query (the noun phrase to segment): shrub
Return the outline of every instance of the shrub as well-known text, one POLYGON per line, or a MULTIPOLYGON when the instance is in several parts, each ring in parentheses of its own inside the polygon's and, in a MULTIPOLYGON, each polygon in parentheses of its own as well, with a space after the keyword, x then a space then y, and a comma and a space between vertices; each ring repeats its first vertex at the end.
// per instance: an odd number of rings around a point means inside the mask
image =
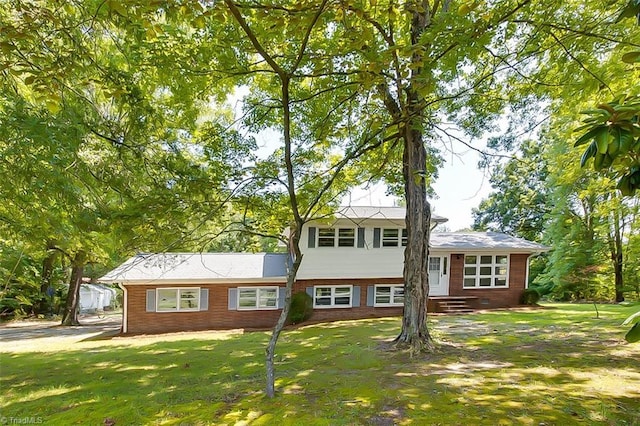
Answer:
POLYGON ((540 299, 540 294, 537 290, 532 288, 527 288, 529 289, 525 289, 521 296, 520 301, 521 304, 526 305, 536 305, 540 299))
POLYGON ((313 311, 313 302, 312 297, 305 292, 299 292, 292 295, 291 305, 287 320, 289 323, 296 324, 303 322, 310 318, 313 311))

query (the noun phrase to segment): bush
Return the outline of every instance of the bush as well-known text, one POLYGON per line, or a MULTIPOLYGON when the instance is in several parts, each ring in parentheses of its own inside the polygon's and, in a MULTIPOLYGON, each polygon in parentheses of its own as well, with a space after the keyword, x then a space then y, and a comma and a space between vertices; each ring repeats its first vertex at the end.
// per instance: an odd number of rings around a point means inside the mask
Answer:
POLYGON ((526 305, 536 305, 540 299, 540 294, 536 289, 530 288, 529 289, 525 289, 521 296, 520 301, 521 304, 526 305))
POLYGON ((293 324, 297 324, 305 321, 309 319, 313 311, 313 302, 312 297, 305 292, 299 292, 292 295, 291 304, 290 310, 288 315, 287 322, 293 324))

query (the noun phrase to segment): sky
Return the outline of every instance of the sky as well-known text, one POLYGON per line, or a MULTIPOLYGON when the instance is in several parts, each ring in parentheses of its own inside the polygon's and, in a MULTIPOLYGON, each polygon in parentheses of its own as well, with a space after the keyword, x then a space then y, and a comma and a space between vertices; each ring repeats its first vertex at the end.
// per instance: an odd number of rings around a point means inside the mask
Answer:
MULTIPOLYGON (((471 227, 473 222, 471 212, 472 208, 477 207, 483 199, 487 197, 491 191, 489 180, 484 171, 478 169, 479 154, 472 150, 463 151, 458 149, 455 154, 451 153, 444 154, 445 160, 439 171, 439 176, 433 186, 437 197, 430 200, 433 213, 448 219, 445 225, 448 231, 455 231, 471 227)), ((342 199, 342 205, 377 206, 391 206, 398 205, 398 198, 385 195, 386 189, 382 183, 366 189, 362 188, 353 189, 351 194, 342 199)), ((280 135, 271 130, 263 130, 259 135, 255 135, 259 147, 258 155, 267 155, 273 151, 275 142, 280 140, 280 135)), ((228 98, 229 105, 233 108, 238 118, 241 114, 241 98, 248 93, 248 88, 242 87, 228 98)))
MULTIPOLYGON (((471 210, 479 205, 483 198, 487 198, 491 190, 489 179, 483 171, 478 169, 477 165, 479 158, 478 154, 472 150, 454 155, 449 155, 439 171, 439 176, 433 186, 438 198, 430 200, 433 213, 448 219, 445 225, 451 232, 471 227, 473 222, 471 210)), ((343 204, 381 206, 390 206, 397 205, 399 199, 385 195, 385 188, 383 184, 379 184, 368 189, 358 188, 352 191, 351 195, 343 199, 343 204)))

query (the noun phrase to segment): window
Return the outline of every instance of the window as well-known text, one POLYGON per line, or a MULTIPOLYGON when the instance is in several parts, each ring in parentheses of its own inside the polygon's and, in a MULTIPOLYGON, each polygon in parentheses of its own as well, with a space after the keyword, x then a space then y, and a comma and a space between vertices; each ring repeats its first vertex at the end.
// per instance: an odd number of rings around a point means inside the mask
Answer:
POLYGON ((407 229, 389 228, 383 228, 382 231, 382 247, 390 247, 407 246, 407 229))
POLYGON ((200 307, 200 288, 158 288, 156 291, 156 312, 198 311, 200 307))
POLYGON ((441 262, 441 258, 439 257, 429 257, 428 260, 428 271, 431 272, 436 272, 440 273, 441 262))
POLYGON ((374 306, 404 306, 404 285, 376 285, 375 288, 374 302, 374 306))
POLYGON ((335 228, 320 228, 318 234, 319 234, 318 241, 318 247, 334 247, 335 243, 335 228))
POLYGON ((382 242, 382 247, 397 247, 399 243, 398 237, 399 237, 399 229, 387 229, 383 229, 382 242))
POLYGON ((335 247, 337 242, 337 247, 354 247, 356 239, 356 230, 353 228, 319 228, 318 233, 318 247, 335 247))
POLYGON ((238 290, 238 310, 250 310, 273 309, 277 309, 278 293, 278 287, 270 287, 256 288, 258 287, 244 288, 240 287, 238 290))
POLYGON ((508 255, 465 255, 463 288, 507 288, 508 260, 508 255))
POLYGON ((338 247, 355 247, 355 229, 349 228, 339 228, 338 231, 338 247))
POLYGON ((314 289, 314 308, 350 307, 352 306, 352 286, 316 286, 314 289))

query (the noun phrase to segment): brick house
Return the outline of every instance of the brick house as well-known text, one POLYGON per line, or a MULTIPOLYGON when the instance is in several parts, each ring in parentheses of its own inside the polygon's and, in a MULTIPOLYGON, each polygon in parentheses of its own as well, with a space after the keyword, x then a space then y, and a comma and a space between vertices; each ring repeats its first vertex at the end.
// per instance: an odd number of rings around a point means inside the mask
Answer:
MULTIPOLYGON (((284 290, 289 255, 285 253, 163 253, 136 255, 100 279, 104 282, 118 283, 124 292, 123 333, 154 333, 189 330, 244 328, 268 328, 275 324, 284 301, 284 290)), ((301 246, 304 256, 293 292, 305 291, 312 297, 314 306, 312 320, 318 321, 401 315, 404 295, 402 275, 404 246, 406 239, 404 207, 347 207, 340 210, 332 219, 311 221, 302 229, 301 246)), ((529 257, 547 250, 544 246, 504 234, 488 233, 432 233, 428 269, 430 285, 429 306, 430 311, 444 311, 516 306, 527 284, 529 257)), ((435 216, 432 221, 434 226, 447 220, 435 216)))

